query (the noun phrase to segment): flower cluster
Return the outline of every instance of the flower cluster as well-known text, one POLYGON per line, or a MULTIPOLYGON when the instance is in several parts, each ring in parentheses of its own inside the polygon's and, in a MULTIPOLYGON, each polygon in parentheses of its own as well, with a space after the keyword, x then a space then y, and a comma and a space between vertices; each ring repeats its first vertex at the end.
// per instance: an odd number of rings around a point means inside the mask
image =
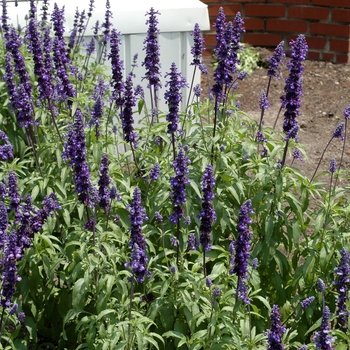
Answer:
POLYGON ((181 147, 176 158, 173 163, 173 168, 175 169, 176 177, 171 177, 170 181, 172 190, 170 194, 173 204, 173 211, 170 216, 170 220, 173 224, 177 224, 182 217, 184 217, 182 206, 186 201, 185 185, 189 184, 190 182, 186 175, 189 173, 187 166, 190 162, 190 161, 185 155, 183 148, 181 147))
POLYGON ((339 266, 335 268, 336 273, 338 277, 335 283, 337 286, 338 296, 337 301, 337 305, 338 325, 342 331, 346 332, 348 325, 349 311, 347 310, 348 294, 350 278, 350 255, 346 248, 342 248, 340 252, 341 256, 339 266))
POLYGON ((133 114, 133 108, 136 104, 136 100, 133 93, 133 88, 132 77, 129 73, 126 80, 125 87, 124 104, 122 112, 120 113, 120 117, 122 121, 122 125, 124 137, 125 141, 130 143, 136 149, 138 144, 137 138, 137 134, 134 130, 133 123, 134 123, 133 114))
POLYGON ((111 66, 112 70, 111 85, 113 88, 113 93, 112 97, 116 102, 117 106, 123 106, 123 98, 122 96, 124 91, 123 72, 124 69, 123 62, 120 58, 120 50, 119 45, 120 47, 121 42, 119 38, 122 35, 114 29, 112 29, 110 40, 110 52, 107 58, 111 59, 111 66))
POLYGON ((232 73, 237 72, 237 65, 240 64, 238 57, 238 50, 243 49, 239 43, 241 33, 245 31, 243 27, 244 22, 239 11, 234 18, 234 25, 231 21, 225 25, 225 17, 222 8, 220 8, 218 17, 215 25, 216 29, 217 45, 215 49, 215 53, 218 60, 218 64, 214 74, 215 83, 212 89, 214 96, 219 100, 224 99, 223 89, 226 85, 227 89, 233 81, 232 73))
POLYGON ((194 29, 191 33, 193 37, 194 43, 193 47, 191 49, 191 53, 193 56, 193 60, 191 63, 191 65, 199 66, 201 63, 202 53, 205 49, 205 47, 204 43, 205 43, 204 39, 201 34, 201 31, 199 27, 198 23, 196 23, 194 29))
POLYGON ((321 322, 320 331, 315 334, 316 345, 316 349, 325 350, 332 350, 332 338, 329 334, 330 330, 329 326, 330 316, 330 311, 328 306, 325 306, 323 310, 322 318, 321 322))
MULTIPOLYGON (((287 64, 290 73, 288 78, 286 80, 286 84, 284 89, 285 95, 281 97, 282 101, 282 107, 285 108, 283 130, 286 135, 298 124, 296 117, 300 114, 299 109, 301 105, 300 97, 303 95, 302 82, 302 76, 304 69, 302 63, 306 58, 308 47, 304 35, 299 35, 295 42, 293 39, 290 43, 292 58, 287 64)), ((296 135, 292 134, 289 138, 295 138, 296 135)))
POLYGON ((154 181, 158 180, 158 178, 160 174, 160 167, 158 162, 156 162, 150 172, 150 179, 154 181))
POLYGON ((315 298, 316 297, 312 296, 310 297, 309 297, 301 301, 300 303, 302 307, 302 308, 306 309, 307 308, 311 305, 315 298))
POLYGON ((126 267, 131 267, 131 272, 136 278, 137 282, 144 282, 145 276, 149 277, 150 273, 147 268, 148 257, 146 256, 146 252, 147 246, 145 238, 142 234, 142 227, 144 220, 148 220, 146 215, 145 210, 141 205, 141 193, 140 188, 136 187, 133 194, 132 202, 129 208, 130 212, 129 219, 131 223, 131 228, 130 230, 131 234, 129 246, 132 246, 131 261, 125 264, 126 267))
POLYGON ((268 340, 269 346, 266 350, 283 350, 284 348, 283 344, 282 343, 282 335, 286 332, 286 328, 281 325, 281 319, 279 309, 277 305, 273 305, 271 312, 270 318, 271 320, 271 326, 268 332, 268 340))
POLYGON ((247 295, 248 291, 245 281, 248 277, 248 266, 250 255, 250 241, 253 233, 249 230, 249 226, 252 222, 250 216, 254 213, 252 209, 252 204, 251 200, 247 200, 241 207, 240 209, 237 228, 237 239, 230 244, 231 264, 233 264, 233 268, 230 270, 230 274, 236 274, 238 277, 238 283, 237 287, 236 296, 238 296, 247 304, 251 303, 247 295))
POLYGON ((156 15, 161 14, 157 11, 156 11, 151 7, 150 11, 145 14, 150 16, 146 23, 148 27, 147 35, 144 41, 146 54, 145 58, 141 66, 145 66, 146 72, 144 79, 148 79, 148 88, 151 88, 152 85, 156 91, 162 86, 160 79, 161 76, 160 71, 161 66, 160 63, 160 48, 158 42, 158 37, 159 31, 157 27, 158 21, 156 15))
POLYGON ((110 206, 110 195, 109 186, 111 182, 111 180, 108 173, 108 164, 109 160, 107 155, 105 153, 102 157, 100 168, 100 177, 98 182, 99 190, 98 188, 99 194, 99 204, 101 208, 104 212, 107 212, 110 206))
POLYGON ((74 174, 73 177, 76 186, 75 190, 78 194, 78 198, 81 203, 85 205, 92 205, 92 199, 89 192, 91 188, 90 177, 91 177, 86 159, 86 148, 84 128, 83 119, 83 115, 80 109, 78 108, 75 114, 74 123, 70 127, 64 147, 65 149, 62 155, 64 160, 70 159, 70 165, 72 166, 74 174))
POLYGON ((165 75, 165 77, 169 77, 169 81, 167 81, 165 86, 169 89, 165 92, 164 97, 167 102, 169 110, 166 120, 169 122, 168 127, 168 133, 172 134, 177 132, 178 128, 179 114, 178 116, 179 110, 179 104, 182 100, 181 88, 187 86, 186 80, 178 70, 175 63, 172 63, 171 67, 170 72, 165 75))
POLYGON ((216 221, 216 214, 212 202, 214 198, 214 190, 216 179, 214 173, 213 166, 209 164, 206 168, 201 180, 202 182, 202 192, 203 196, 202 201, 202 211, 198 216, 201 222, 199 230, 201 234, 199 241, 202 245, 204 250, 207 251, 211 249, 211 239, 210 235, 212 228, 213 222, 216 221))
POLYGON ((106 0, 106 4, 105 21, 106 22, 102 23, 101 27, 104 28, 102 41, 104 46, 104 51, 106 48, 106 46, 107 44, 110 39, 110 34, 112 25, 111 20, 112 17, 112 13, 110 9, 110 1, 108 0, 106 0))
POLYGON ((280 74, 281 70, 280 69, 279 64, 283 64, 283 60, 282 62, 283 57, 285 57, 284 46, 284 41, 281 41, 277 46, 272 56, 267 58, 266 60, 269 64, 268 70, 267 72, 267 76, 271 77, 275 77, 280 80, 280 74))
POLYGON ((0 145, 0 160, 5 161, 10 160, 8 159, 13 159, 13 145, 8 140, 8 138, 6 134, 1 130, 0 131, 0 141, 2 141, 5 143, 2 145, 0 145))

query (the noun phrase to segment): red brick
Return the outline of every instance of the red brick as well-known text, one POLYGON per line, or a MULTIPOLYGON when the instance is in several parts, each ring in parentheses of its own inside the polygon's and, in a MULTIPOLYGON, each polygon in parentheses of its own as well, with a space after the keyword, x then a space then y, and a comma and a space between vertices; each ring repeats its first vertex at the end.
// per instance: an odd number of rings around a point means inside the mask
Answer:
POLYGON ((312 0, 312 4, 315 5, 320 5, 332 7, 339 7, 350 8, 350 4, 349 0, 312 0))
POLYGON ((212 17, 216 18, 218 16, 219 8, 222 7, 223 7, 226 17, 234 17, 237 13, 238 12, 242 12, 242 6, 239 4, 231 4, 229 5, 225 5, 221 6, 217 5, 209 6, 209 16, 212 17))
POLYGON ((314 6, 312 7, 293 6, 289 8, 289 12, 288 13, 290 18, 314 19, 317 20, 327 20, 330 12, 330 9, 325 8, 321 7, 316 7, 314 6))
POLYGON ((350 10, 342 9, 333 9, 332 16, 332 20, 334 21, 350 23, 350 10))
POLYGON ((350 34, 350 27, 349 25, 345 25, 326 23, 311 23, 310 26, 310 33, 313 34, 329 35, 349 38, 350 34))
POLYGON ((349 52, 350 50, 350 41, 348 40, 335 39, 331 39, 330 42, 330 50, 332 51, 345 52, 349 52))
POLYGON ((264 21, 263 19, 253 18, 245 18, 244 21, 244 26, 247 31, 252 30, 264 30, 264 21))
POLYGON ((339 63, 350 63, 350 56, 348 53, 347 55, 343 54, 337 54, 336 57, 336 62, 339 63))
POLYGON ((282 35, 278 34, 260 33, 246 33, 245 35, 244 33, 244 38, 243 42, 250 44, 254 46, 265 46, 274 47, 278 45, 282 40, 282 35))
POLYGON ((249 4, 245 5, 245 16, 268 17, 285 17, 286 13, 286 7, 283 5, 277 5, 257 4, 249 4))
POLYGON ((206 49, 205 52, 204 50, 202 55, 208 57, 212 56, 213 54, 213 50, 211 49, 206 49))
POLYGON ((335 55, 332 53, 330 53, 324 52, 322 56, 322 59, 326 61, 329 61, 334 62, 335 58, 335 55))
POLYGON ((323 50, 325 47, 327 43, 327 39, 322 37, 320 37, 306 36, 306 41, 310 49, 316 49, 323 50))
POLYGON ((308 27, 307 23, 303 21, 286 20, 278 19, 269 19, 267 20, 266 29, 267 31, 282 32, 291 32, 304 33, 307 31, 308 27))
POLYGON ((307 57, 308 59, 315 60, 319 60, 320 58, 320 54, 319 52, 309 51, 307 57))
POLYGON ((269 0, 269 3, 276 3, 291 4, 295 5, 296 4, 307 4, 307 5, 311 4, 311 0, 269 0))
POLYGON ((214 47, 216 44, 216 35, 214 34, 204 34, 203 36, 205 41, 205 45, 208 47, 214 47))

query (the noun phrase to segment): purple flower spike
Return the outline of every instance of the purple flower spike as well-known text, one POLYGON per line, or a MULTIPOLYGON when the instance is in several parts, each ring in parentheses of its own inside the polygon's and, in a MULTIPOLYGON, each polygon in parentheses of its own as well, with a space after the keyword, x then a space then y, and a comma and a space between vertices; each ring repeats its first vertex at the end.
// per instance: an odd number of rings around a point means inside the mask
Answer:
POLYGON ((93 16, 92 15, 93 10, 95 7, 94 2, 96 1, 94 0, 90 0, 89 9, 87 15, 89 17, 93 16))
POLYGON ((284 46, 284 41, 281 41, 276 48, 272 56, 268 57, 265 61, 269 62, 269 66, 267 74, 267 76, 271 77, 275 77, 280 80, 280 74, 281 68, 280 70, 279 64, 283 64, 282 58, 285 57, 284 46))
POLYGON ((147 268, 147 263, 148 259, 146 255, 147 244, 145 238, 142 234, 142 227, 144 220, 148 220, 146 215, 145 210, 141 205, 141 193, 140 188, 136 187, 133 194, 132 202, 129 208, 130 212, 129 219, 131 223, 131 228, 130 230, 131 234, 129 246, 132 246, 131 261, 125 264, 126 267, 131 267, 131 271, 136 278, 137 281, 143 283, 145 276, 151 275, 147 268))
POLYGON ((218 17, 215 25, 216 29, 216 34, 217 44, 214 50, 218 60, 218 65, 215 71, 214 76, 215 83, 212 89, 213 94, 219 101, 225 98, 223 91, 224 86, 230 86, 233 80, 232 74, 237 72, 237 65, 240 64, 238 57, 238 50, 242 49, 240 43, 240 35, 245 31, 243 27, 244 22, 239 12, 235 15, 234 24, 230 22, 224 25, 225 16, 224 16, 222 8, 220 8, 218 17))
POLYGON ((335 283, 337 286, 338 295, 337 302, 337 306, 338 324, 340 328, 343 332, 346 332, 348 325, 349 311, 347 310, 348 294, 350 278, 350 255, 348 251, 343 247, 340 252, 341 256, 339 266, 335 268, 336 273, 337 275, 337 279, 335 283))
POLYGON ((198 84, 194 86, 193 89, 195 95, 198 99, 201 95, 201 89, 200 84, 198 84))
POLYGON ((133 89, 132 76, 128 75, 126 80, 125 87, 124 103, 124 107, 120 115, 122 121, 122 125, 124 137, 125 141, 133 145, 134 148, 137 148, 138 143, 137 138, 137 134, 134 130, 133 123, 134 123, 133 114, 133 108, 136 104, 136 100, 133 93, 133 89))
POLYGON ((75 190, 78 194, 78 198, 81 203, 85 205, 92 205, 92 199, 90 195, 91 184, 90 183, 90 174, 88 165, 86 161, 86 147, 83 118, 83 115, 80 109, 77 109, 75 115, 74 122, 71 126, 67 136, 67 140, 64 145, 63 160, 70 159, 70 164, 73 169, 73 178, 76 186, 75 190))
POLYGON ((171 67, 170 72, 165 75, 165 77, 170 77, 165 86, 169 88, 165 93, 164 97, 167 102, 169 110, 166 120, 169 122, 168 127, 168 133, 172 134, 178 131, 179 111, 179 104, 182 100, 181 88, 188 86, 185 79, 180 72, 178 72, 177 68, 175 63, 172 63, 171 67))
POLYGON ((309 297, 301 301, 300 303, 302 307, 302 308, 306 309, 307 308, 311 305, 315 298, 316 297, 312 296, 310 297, 309 297))
POLYGON ((325 306, 323 310, 322 320, 321 322, 320 331, 315 334, 316 345, 316 349, 325 350, 332 350, 332 338, 329 334, 330 330, 329 326, 330 316, 330 311, 328 307, 329 306, 325 306))
POLYGON ((99 188, 99 204, 101 209, 105 212, 107 212, 110 206, 110 198, 109 185, 111 182, 111 180, 108 173, 108 164, 109 162, 108 157, 105 153, 102 157, 100 169, 100 178, 98 182, 99 188))
POLYGON ((201 234, 199 239, 200 243, 205 251, 211 250, 211 239, 210 235, 212 230, 213 221, 214 223, 216 220, 216 214, 212 204, 214 197, 214 190, 216 179, 214 175, 214 171, 212 165, 209 164, 206 168, 201 180, 202 182, 202 192, 203 196, 202 201, 202 211, 198 216, 201 222, 199 230, 201 234))
POLYGON ((146 243, 145 239, 142 234, 142 229, 143 221, 148 219, 145 210, 141 205, 141 193, 140 188, 136 187, 133 194, 132 202, 129 209, 130 211, 129 219, 131 223, 131 237, 130 241, 129 246, 133 246, 136 242, 141 249, 146 249, 146 243))
POLYGON ((191 250, 196 250, 197 246, 196 238, 194 234, 192 233, 191 233, 188 238, 188 249, 191 250))
POLYGON ((202 53, 205 49, 204 43, 205 43, 204 39, 201 34, 201 31, 199 27, 198 23, 196 23, 194 29, 191 33, 191 36, 192 34, 194 40, 194 44, 192 48, 191 49, 191 53, 193 56, 193 60, 191 63, 191 65, 199 66, 201 63, 202 53))
POLYGON ((296 149, 292 152, 292 156, 294 160, 298 160, 302 162, 303 160, 303 158, 302 158, 300 150, 296 149))
POLYGON ((209 289, 211 287, 213 283, 211 278, 210 277, 206 277, 206 284, 209 289))
POLYGON ((248 277, 248 267, 250 255, 250 241, 253 233, 249 230, 249 226, 252 222, 250 216, 254 213, 252 209, 252 204, 251 200, 247 200, 241 207, 239 214, 237 229, 237 240, 232 242, 230 246, 231 258, 231 264, 233 264, 233 268, 230 270, 230 274, 236 274, 238 277, 238 283, 237 287, 236 296, 243 300, 246 304, 250 304, 250 300, 247 295, 248 289, 245 282, 248 277))
POLYGON ((155 181, 158 180, 160 173, 160 167, 158 162, 156 162, 150 172, 150 179, 155 181))
POLYGON ((160 49, 157 38, 158 40, 159 31, 157 27, 158 21, 156 15, 160 15, 159 11, 155 11, 152 6, 150 11, 145 14, 150 16, 146 23, 148 26, 147 36, 144 41, 146 54, 145 59, 142 64, 146 70, 146 74, 144 78, 148 80, 148 88, 151 88, 152 85, 156 91, 162 86, 160 80, 161 75, 160 72, 161 65, 160 62, 160 49))
POLYGON ((110 53, 107 58, 111 59, 112 74, 111 85, 113 88, 112 98, 116 101, 117 106, 123 106, 123 98, 122 96, 124 91, 123 72, 124 69, 123 62, 120 58, 120 50, 121 40, 118 38, 122 35, 114 29, 112 29, 110 41, 110 53))
POLYGON ((8 140, 8 138, 6 134, 1 130, 0 131, 0 141, 4 141, 4 145, 0 145, 0 160, 5 161, 10 160, 8 159, 13 159, 13 146, 8 140))
POLYGON ((219 286, 216 286, 213 291, 213 297, 216 298, 220 296, 221 292, 221 290, 219 286))
POLYGON ((43 53, 41 33, 38 29, 38 25, 37 21, 34 17, 30 19, 28 27, 26 33, 26 38, 28 43, 28 47, 29 51, 33 54, 34 66, 34 74, 38 77, 39 93, 39 99, 45 98, 49 99, 53 93, 53 87, 51 71, 47 71, 43 58, 43 53))
POLYGON ((343 131, 344 131, 345 123, 343 122, 339 124, 336 128, 333 133, 333 138, 339 138, 343 140, 344 140, 344 136, 343 131))
POLYGON ((302 83, 302 76, 304 69, 304 67, 301 62, 305 60, 308 48, 304 35, 299 35, 296 41, 291 40, 290 44, 292 53, 291 54, 292 58, 287 64, 288 68, 290 72, 289 76, 286 80, 286 84, 284 89, 285 95, 281 97, 282 101, 282 107, 286 108, 284 115, 284 119, 283 130, 286 135, 288 135, 289 131, 298 124, 296 118, 300 114, 299 109, 301 105, 300 99, 303 94, 302 83))
POLYGON ((34 234, 40 231, 43 225, 46 221, 48 217, 58 210, 62 209, 58 202, 57 201, 55 193, 52 192, 51 194, 45 197, 42 203, 42 209, 39 210, 34 216, 30 218, 29 222, 30 232, 29 231, 30 237, 27 238, 32 238, 34 234))
POLYGON ((318 279, 316 285, 316 287, 319 293, 320 292, 324 292, 326 288, 326 286, 323 280, 319 278, 318 279))
POLYGON ((279 309, 277 305, 273 305, 270 318, 271 320, 271 326, 268 332, 268 340, 269 346, 266 350, 282 350, 284 349, 284 345, 282 343, 282 335, 286 332, 286 328, 281 325, 281 319, 279 309))
POLYGON ((265 110, 269 108, 270 107, 270 103, 267 98, 265 93, 262 89, 260 96, 259 104, 260 108, 260 109, 265 110))
POLYGON ((22 199, 20 195, 18 193, 17 178, 14 172, 11 170, 7 179, 8 193, 9 198, 10 196, 10 201, 9 210, 14 210, 15 212, 18 210, 20 203, 22 199))
POLYGON ((170 181, 172 190, 170 194, 173 204, 173 211, 170 216, 170 220, 172 224, 177 224, 178 222, 184 215, 182 207, 181 207, 186 201, 185 185, 189 184, 190 182, 186 175, 189 173, 187 166, 190 162, 188 158, 186 158, 183 148, 180 148, 177 156, 173 164, 175 170, 176 176, 171 178, 170 181))
POLYGON ((346 120, 350 119, 350 104, 348 105, 347 105, 344 111, 344 117, 346 120))
POLYGON ((159 212, 155 212, 155 220, 159 223, 163 222, 163 218, 161 214, 159 212))
POLYGON ((106 4, 105 21, 106 22, 102 23, 101 27, 104 28, 102 41, 105 48, 110 38, 111 26, 112 28, 111 18, 113 17, 110 8, 110 1, 108 0, 106 0, 106 4))
POLYGON ((8 237, 8 241, 4 250, 1 265, 2 275, 1 277, 2 281, 2 285, 0 297, 0 303, 3 308, 7 308, 11 307, 11 301, 12 297, 15 292, 15 286, 16 282, 22 280, 17 274, 17 265, 16 267, 17 260, 21 259, 20 250, 17 246, 18 237, 16 231, 12 231, 8 237))
POLYGON ((337 159, 333 158, 330 163, 330 165, 329 170, 331 174, 332 174, 336 172, 336 160, 337 159))

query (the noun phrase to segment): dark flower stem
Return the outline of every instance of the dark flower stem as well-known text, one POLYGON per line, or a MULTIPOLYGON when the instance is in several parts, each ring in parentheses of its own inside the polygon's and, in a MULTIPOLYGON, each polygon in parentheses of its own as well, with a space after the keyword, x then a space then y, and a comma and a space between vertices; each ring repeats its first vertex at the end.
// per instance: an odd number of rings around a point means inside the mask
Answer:
POLYGON ((177 249, 176 264, 179 269, 179 263, 180 247, 180 219, 178 219, 177 224, 177 239, 178 243, 177 245, 177 249))
POLYGON ((324 150, 318 163, 316 168, 310 181, 311 182, 312 182, 318 170, 325 153, 330 144, 334 137, 334 135, 329 141, 324 149, 324 150))
POLYGON ((281 106, 278 113, 273 126, 273 129, 275 129, 277 122, 279 118, 281 112, 283 108, 282 104, 281 106))
MULTIPOLYGON (((261 110, 261 114, 259 124, 259 132, 261 132, 263 120, 265 108, 262 108, 261 110)), ((268 97, 269 92, 270 88, 270 85, 272 77, 270 75, 267 88, 266 93, 266 100, 268 97)))
POLYGON ((129 312, 129 316, 128 333, 128 350, 132 349, 131 348, 131 329, 132 311, 132 306, 134 291, 134 276, 132 276, 131 279, 131 284, 130 297, 129 312))
POLYGON ((285 163, 287 154, 288 147, 289 141, 289 139, 287 139, 287 142, 286 140, 284 151, 282 160, 281 165, 281 167, 283 167, 285 163))
MULTIPOLYGON (((345 128, 344 135, 343 146, 340 161, 338 166, 338 170, 340 170, 342 164, 345 151, 346 144, 347 132, 347 120, 348 120, 346 117, 345 122, 345 128)), ((336 176, 334 186, 335 187, 337 186, 338 178, 340 176, 336 176)))
POLYGON ((33 140, 33 139, 29 130, 26 127, 26 133, 28 141, 29 142, 31 147, 32 147, 33 153, 37 166, 42 177, 44 177, 42 170, 40 166, 40 163, 38 157, 33 140))
MULTIPOLYGON (((213 142, 215 142, 214 141, 216 134, 217 119, 218 107, 218 97, 216 97, 215 100, 215 106, 214 108, 215 112, 214 117, 213 134, 213 142)), ((214 144, 215 143, 213 143, 211 152, 211 162, 213 166, 214 158, 214 144)))

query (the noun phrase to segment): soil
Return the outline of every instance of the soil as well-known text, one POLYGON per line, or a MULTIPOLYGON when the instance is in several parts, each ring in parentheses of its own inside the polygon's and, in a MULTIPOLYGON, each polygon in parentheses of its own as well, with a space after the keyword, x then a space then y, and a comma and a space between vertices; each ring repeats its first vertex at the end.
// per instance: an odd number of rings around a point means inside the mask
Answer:
MULTIPOLYGON (((300 127, 298 137, 306 152, 307 156, 302 162, 294 163, 301 171, 305 175, 311 178, 327 142, 331 139, 333 131, 340 123, 345 121, 344 116, 344 108, 350 104, 350 64, 334 64, 329 62, 306 60, 304 62, 305 70, 303 76, 303 86, 304 94, 298 120, 300 127)), ((266 91, 268 80, 265 67, 260 67, 238 84, 235 94, 239 94, 240 108, 252 118, 259 120, 261 112, 259 105, 259 101, 261 90, 266 91)), ((264 112, 264 126, 272 127, 281 105, 280 97, 283 93, 285 82, 289 72, 286 66, 287 57, 282 68, 280 80, 272 78, 269 95, 270 108, 264 112)), ((343 143, 340 139, 334 139, 326 152, 318 172, 328 171, 331 159, 335 158, 338 165, 340 161, 343 143)), ((350 143, 348 140, 341 168, 350 170, 350 143)), ((265 66, 266 58, 272 54, 268 49, 257 48, 261 58, 260 64, 265 66)), ((204 56, 204 63, 208 66, 209 76, 212 77, 212 69, 213 58, 204 56)), ((283 118, 283 110, 276 126, 276 130, 282 130, 283 118)), ((213 84, 213 78, 209 78, 209 85, 213 84)), ((208 91, 204 81, 203 91, 208 91)))

